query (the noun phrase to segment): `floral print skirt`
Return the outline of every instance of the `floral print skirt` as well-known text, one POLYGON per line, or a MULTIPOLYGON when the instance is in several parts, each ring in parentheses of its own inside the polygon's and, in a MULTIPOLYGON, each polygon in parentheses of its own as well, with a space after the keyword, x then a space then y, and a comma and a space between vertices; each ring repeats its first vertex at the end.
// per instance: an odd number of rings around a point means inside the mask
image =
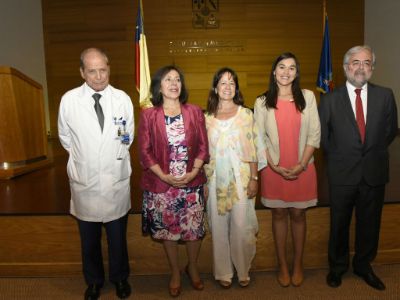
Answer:
POLYGON ((142 229, 143 233, 150 233, 154 239, 177 241, 179 240, 188 241, 194 241, 203 238, 205 234, 204 219, 204 194, 203 185, 195 187, 176 188, 171 187, 164 193, 156 193, 144 191, 143 195, 142 218, 142 229))

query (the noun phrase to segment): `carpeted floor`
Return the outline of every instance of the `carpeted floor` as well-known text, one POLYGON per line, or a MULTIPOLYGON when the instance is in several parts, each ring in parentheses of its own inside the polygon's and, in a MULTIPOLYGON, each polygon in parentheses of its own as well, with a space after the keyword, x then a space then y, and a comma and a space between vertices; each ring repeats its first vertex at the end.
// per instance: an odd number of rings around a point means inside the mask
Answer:
MULTIPOLYGON (((281 288, 276 281, 274 272, 255 272, 251 274, 252 280, 250 286, 242 289, 235 281, 230 290, 224 290, 215 282, 210 274, 202 274, 205 284, 205 291, 197 291, 193 290, 188 279, 184 276, 182 282, 182 295, 177 299, 188 299, 192 300, 199 299, 238 299, 242 300, 253 299, 349 299, 353 300, 380 299, 400 299, 400 264, 375 266, 375 272, 383 280, 387 287, 385 291, 377 291, 365 284, 361 279, 349 272, 344 276, 342 285, 336 289, 328 287, 325 282, 327 270, 306 270, 306 279, 301 287, 281 288)), ((81 276, 71 278, 0 278, 0 298, 9 300, 16 299, 82 299, 85 285, 81 276)), ((129 278, 134 291, 129 299, 171 299, 167 292, 168 275, 158 275, 156 276, 133 276, 129 278)), ((113 285, 108 282, 102 290, 101 299, 116 299, 113 285)))

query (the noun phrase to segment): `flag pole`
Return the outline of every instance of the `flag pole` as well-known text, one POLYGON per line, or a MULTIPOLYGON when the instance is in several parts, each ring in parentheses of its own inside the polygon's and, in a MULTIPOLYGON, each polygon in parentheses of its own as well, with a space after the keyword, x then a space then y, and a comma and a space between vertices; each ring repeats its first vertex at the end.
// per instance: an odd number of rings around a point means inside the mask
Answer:
POLYGON ((325 31, 325 27, 326 11, 326 0, 323 0, 323 20, 322 25, 323 23, 322 31, 323 29, 323 35, 325 31))
POLYGON ((144 34, 144 20, 143 7, 142 0, 139 0, 140 4, 140 8, 141 20, 142 33, 144 34))
POLYGON ((323 27, 322 42, 322 46, 320 60, 319 69, 317 77, 317 89, 322 93, 326 93, 332 91, 333 87, 332 72, 332 61, 330 49, 330 36, 329 31, 328 18, 326 6, 326 0, 322 0, 323 8, 323 27))

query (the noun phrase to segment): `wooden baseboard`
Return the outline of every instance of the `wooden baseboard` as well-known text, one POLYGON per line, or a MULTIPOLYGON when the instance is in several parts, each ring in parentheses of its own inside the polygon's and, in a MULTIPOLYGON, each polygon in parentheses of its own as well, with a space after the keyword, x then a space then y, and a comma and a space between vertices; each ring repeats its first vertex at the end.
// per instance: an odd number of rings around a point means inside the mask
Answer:
MULTIPOLYGON (((81 274, 81 266, 80 243, 76 221, 71 216, 0 216, 0 276, 69 276, 81 274)), ((128 244, 131 270, 132 274, 162 274, 169 273, 169 269, 161 243, 154 241, 149 237, 142 236, 140 224, 141 220, 141 215, 130 215, 128 225, 128 244)), ((327 268, 327 252, 329 229, 329 208, 316 207, 307 211, 307 239, 304 254, 304 262, 305 268, 327 268)), ((386 204, 383 211, 380 243, 378 255, 373 263, 379 264, 400 263, 400 218, 400 204, 386 204)), ((271 270, 276 268, 275 253, 271 228, 271 215, 269 210, 256 210, 259 222, 259 231, 257 245, 257 253, 252 265, 252 271, 271 270)), ((211 235, 207 234, 203 241, 199 259, 200 270, 204 273, 212 273, 212 264, 211 235)), ((186 263, 186 257, 185 248, 182 244, 179 248, 180 261, 182 268, 186 263)), ((104 259, 107 260, 106 243, 104 239, 103 244, 104 259)), ((353 230, 351 236, 351 246, 355 238, 353 230)), ((291 247, 290 236, 289 239, 289 254, 291 247)))

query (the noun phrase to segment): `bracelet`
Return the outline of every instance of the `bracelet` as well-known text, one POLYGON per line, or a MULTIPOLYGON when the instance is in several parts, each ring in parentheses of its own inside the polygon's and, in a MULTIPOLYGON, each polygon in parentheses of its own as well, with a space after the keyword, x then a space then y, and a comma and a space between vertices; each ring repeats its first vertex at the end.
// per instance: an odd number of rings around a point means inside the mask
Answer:
POLYGON ((308 166, 304 165, 300 162, 299 161, 299 165, 302 167, 303 171, 306 171, 307 167, 308 166))
POLYGON ((258 176, 250 176, 250 180, 258 181, 258 176))

